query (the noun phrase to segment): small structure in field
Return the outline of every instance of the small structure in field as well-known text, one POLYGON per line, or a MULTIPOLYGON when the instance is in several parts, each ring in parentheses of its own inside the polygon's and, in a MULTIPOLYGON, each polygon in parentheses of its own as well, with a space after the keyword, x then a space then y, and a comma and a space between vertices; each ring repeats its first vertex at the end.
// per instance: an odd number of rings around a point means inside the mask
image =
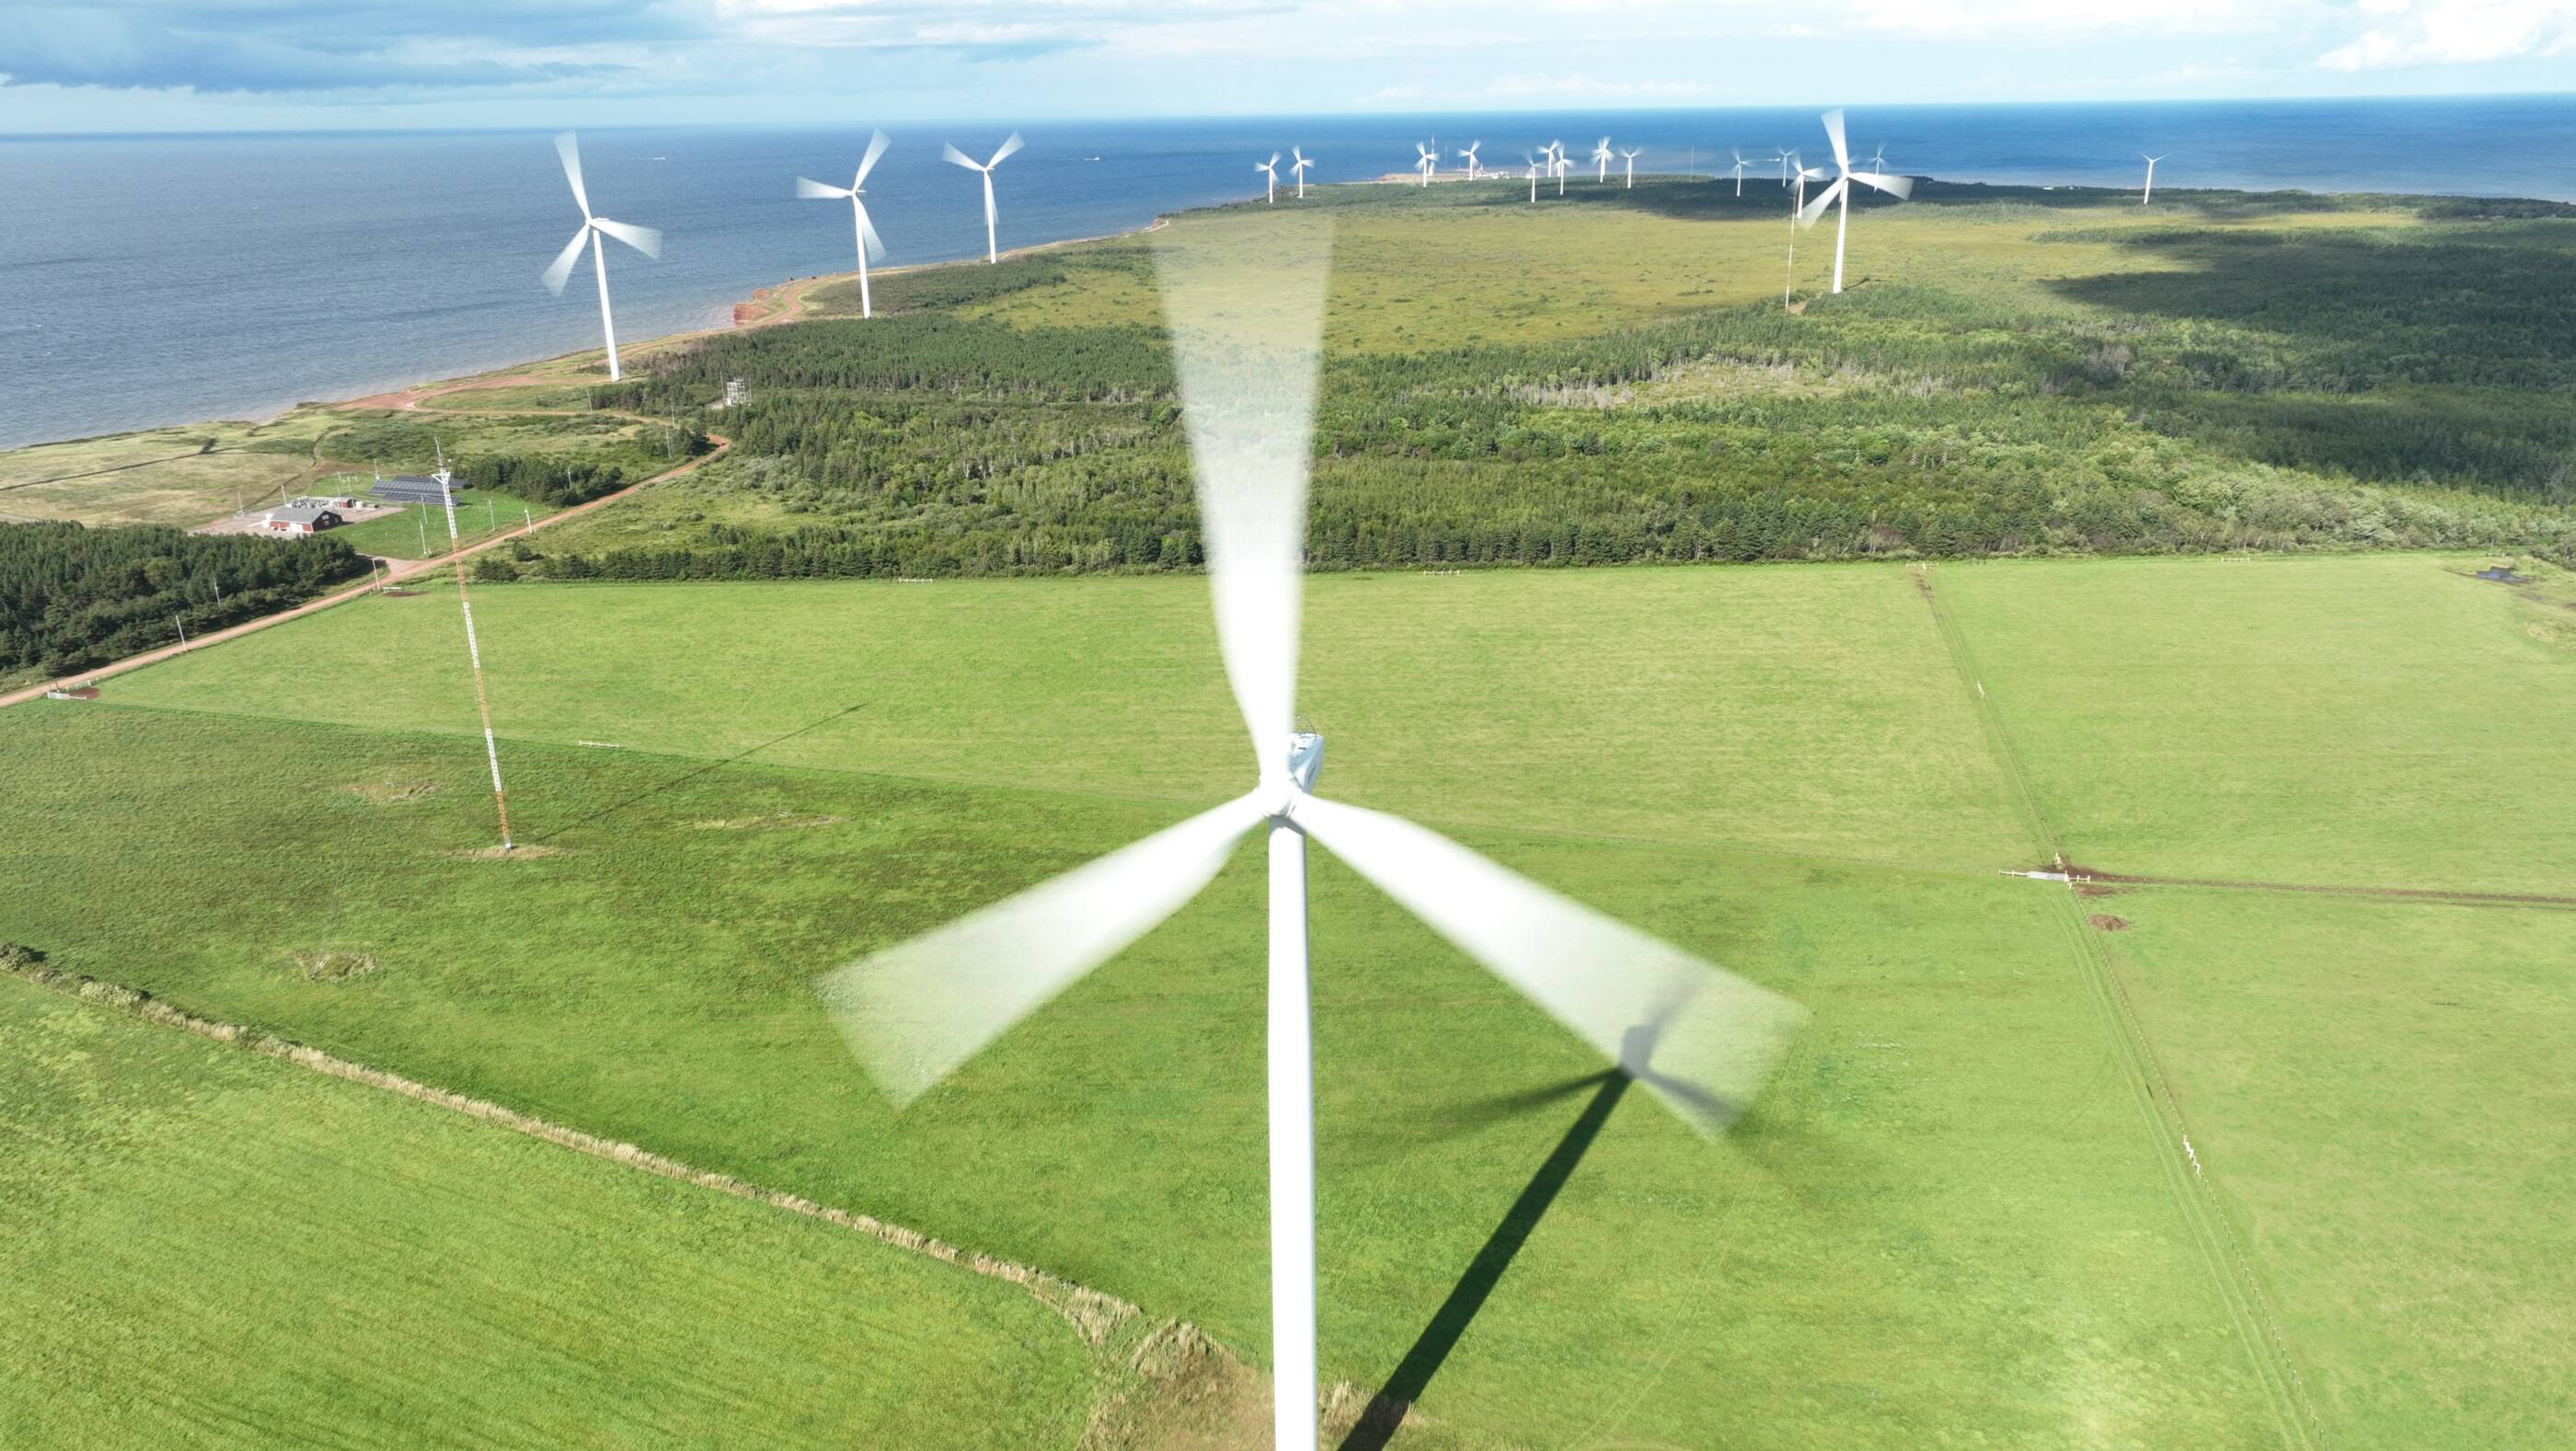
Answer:
POLYGON ((263 531, 307 535, 338 527, 345 521, 339 510, 322 501, 314 500, 299 500, 267 511, 260 526, 263 531))
POLYGON ((378 480, 370 491, 377 501, 390 504, 444 505, 449 499, 449 485, 438 477, 400 475, 393 478, 378 480))

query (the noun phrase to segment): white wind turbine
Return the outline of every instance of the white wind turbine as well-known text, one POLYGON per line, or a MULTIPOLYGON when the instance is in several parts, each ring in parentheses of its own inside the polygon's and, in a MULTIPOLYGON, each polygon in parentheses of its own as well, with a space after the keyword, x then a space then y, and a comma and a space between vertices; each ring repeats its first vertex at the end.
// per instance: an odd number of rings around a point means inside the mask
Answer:
POLYGON ((1740 150, 1730 148, 1734 164, 1732 170, 1736 188, 1736 195, 1739 199, 1742 195, 1743 179, 1745 170, 1754 163, 1746 158, 1740 150))
POLYGON ((1296 182, 1298 199, 1304 199, 1306 183, 1305 173, 1314 165, 1313 159, 1303 157, 1301 148, 1292 145, 1292 172, 1296 182))
POLYGON ((2141 154, 2147 164, 2144 188, 2141 202, 2142 208, 2151 202, 2155 165, 2166 157, 2162 155, 2148 156, 2141 154))
POLYGON ((1791 183, 1790 164, 1796 153, 1784 148, 1778 149, 1774 159, 1781 167, 1781 185, 1787 190, 1791 183))
POLYGON ((1803 1014, 1793 1003, 1528 880, 1408 820, 1309 794, 1324 757, 1323 738, 1294 727, 1307 490, 1329 228, 1292 225, 1261 238, 1258 259, 1230 263, 1189 244, 1160 247, 1161 278, 1207 544, 1208 570, 1221 654, 1255 754, 1256 785, 1247 793, 1057 878, 831 974, 822 997, 853 1050, 898 1104, 917 1098, 1011 1026, 1173 914, 1227 866, 1241 837, 1263 831, 1269 868, 1267 1090, 1275 1444, 1282 1451, 1312 1451, 1317 1444, 1312 1055, 1305 846, 1309 835, 1616 1065, 1704 1136, 1720 1132, 1760 1086, 1803 1014))
POLYGON ((559 297, 586 241, 590 246, 596 274, 608 373, 612 382, 623 377, 617 352, 601 236, 613 237, 647 256, 658 259, 662 234, 655 229, 618 222, 593 215, 587 200, 575 135, 568 131, 557 136, 555 143, 570 187, 584 219, 580 229, 542 274, 543 286, 559 297))
POLYGON ((1437 151, 1432 147, 1423 143, 1417 143, 1418 158, 1416 168, 1420 172, 1422 179, 1421 185, 1427 188, 1437 167, 1437 151))
POLYGON ((1279 154, 1274 152, 1267 162, 1255 163, 1255 170, 1265 174, 1265 203, 1275 205, 1275 192, 1278 175, 1277 167, 1280 159, 1279 154))
POLYGON ((1480 179, 1479 165, 1477 153, 1481 145, 1480 139, 1456 154, 1466 162, 1470 181, 1480 179))
POLYGON ((978 163, 951 144, 943 147, 944 159, 980 174, 981 178, 988 237, 988 262, 997 263, 997 211, 992 175, 994 168, 1023 145, 1021 135, 1014 130, 987 162, 978 163))
POLYGON ((885 250, 863 205, 864 185, 868 175, 890 143, 882 130, 873 134, 849 188, 834 187, 800 176, 796 183, 796 195, 803 199, 848 199, 853 207, 863 318, 873 317, 868 267, 871 257, 883 257, 885 250))
POLYGON ((1606 172, 1613 155, 1609 137, 1602 136, 1589 156, 1596 164, 1596 184, 1606 183, 1606 172))
POLYGON ((1538 197, 1538 184, 1541 173, 1541 164, 1535 155, 1524 153, 1527 164, 1527 176, 1530 183, 1530 202, 1534 204, 1538 197))
POLYGON ((1812 225, 1827 207, 1840 203, 1832 293, 1843 292, 1844 262, 1850 200, 1854 183, 1869 186, 1902 200, 1910 196, 1913 179, 1870 171, 1855 171, 1847 150, 1843 112, 1838 109, 1824 114, 1823 120, 1841 176, 1800 212, 1801 225, 1812 225))
POLYGON ((1625 163, 1627 189, 1633 189, 1634 160, 1641 152, 1642 148, 1624 149, 1618 153, 1625 163))
POLYGON ((1801 162, 1795 175, 1796 188, 1789 214, 1789 231, 1787 280, 1784 284, 1784 309, 1790 305, 1794 294, 1794 260, 1796 239, 1801 223, 1805 188, 1809 181, 1822 179, 1828 174, 1820 169, 1806 166, 1801 162))

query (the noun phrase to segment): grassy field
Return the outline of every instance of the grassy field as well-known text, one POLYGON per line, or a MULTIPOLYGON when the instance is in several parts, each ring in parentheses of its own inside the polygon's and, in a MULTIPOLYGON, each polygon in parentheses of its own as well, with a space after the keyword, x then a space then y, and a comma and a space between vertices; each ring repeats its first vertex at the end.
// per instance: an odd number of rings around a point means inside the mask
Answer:
POLYGON ((1098 1371, 1073 1327, 1019 1289, 821 1223, 645 1175, 424 1105, 89 1006, 0 974, 0 1298, 0 1439, 13 1445, 678 1446, 737 1444, 1071 1445, 1090 1414, 1098 1371))
MULTIPOLYGON (((441 556, 451 549, 444 509, 407 506, 397 511, 342 528, 335 536, 352 548, 373 556, 408 559, 441 556), (421 549, 425 533, 428 552, 421 549)), ((458 541, 466 545, 521 528, 530 519, 544 519, 559 511, 553 507, 534 505, 514 495, 461 488, 456 490, 458 541)))
POLYGON ((190 528, 242 507, 279 503, 337 468, 314 451, 315 440, 330 425, 318 415, 300 412, 270 424, 208 423, 0 451, 0 522, 67 519, 96 524, 164 524, 190 528))

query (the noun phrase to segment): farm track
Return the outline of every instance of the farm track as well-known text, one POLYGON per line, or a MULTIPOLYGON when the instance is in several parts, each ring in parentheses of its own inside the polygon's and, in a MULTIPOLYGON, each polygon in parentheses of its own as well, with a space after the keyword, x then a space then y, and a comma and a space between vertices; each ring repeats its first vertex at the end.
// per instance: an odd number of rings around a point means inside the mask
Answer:
POLYGON ((2395 887, 2362 885, 2281 883, 2270 881, 2119 874, 2075 866, 2067 868, 2079 889, 2086 886, 2191 888, 2293 894, 2376 898, 2470 906, 2528 906, 2552 908, 2576 908, 2576 896, 2533 893, 2502 893, 2427 887, 2395 887))
MULTIPOLYGON (((2280 1323, 2232 1219, 2192 1145, 2180 1101, 2108 953, 2086 920, 2072 882, 2066 895, 2055 898, 2058 923, 2120 1050, 2121 1067, 2136 1103, 2159 1144, 2157 1157, 2238 1331, 2286 1446, 2304 1449, 2323 1445, 2322 1423, 2280 1323)), ((1916 568, 1914 579, 1989 738, 1990 749, 2011 783, 2029 826, 2059 865, 2067 861, 2060 838, 2042 808, 2005 723, 1987 696, 1968 641, 1937 595, 1929 568, 1916 568)))

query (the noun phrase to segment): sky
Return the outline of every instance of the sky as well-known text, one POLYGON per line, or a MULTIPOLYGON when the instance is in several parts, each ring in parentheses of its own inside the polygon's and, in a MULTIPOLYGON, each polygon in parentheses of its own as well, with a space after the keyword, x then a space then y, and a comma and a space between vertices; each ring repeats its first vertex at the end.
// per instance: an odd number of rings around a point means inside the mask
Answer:
POLYGON ((0 31, 0 133, 739 123, 854 124, 943 119, 1575 110, 1823 103, 1927 103, 2561 92, 2576 89, 2576 0, 1448 0, 549 0, 543 4, 472 0, 102 0, 62 6, 13 4, 0 31))

